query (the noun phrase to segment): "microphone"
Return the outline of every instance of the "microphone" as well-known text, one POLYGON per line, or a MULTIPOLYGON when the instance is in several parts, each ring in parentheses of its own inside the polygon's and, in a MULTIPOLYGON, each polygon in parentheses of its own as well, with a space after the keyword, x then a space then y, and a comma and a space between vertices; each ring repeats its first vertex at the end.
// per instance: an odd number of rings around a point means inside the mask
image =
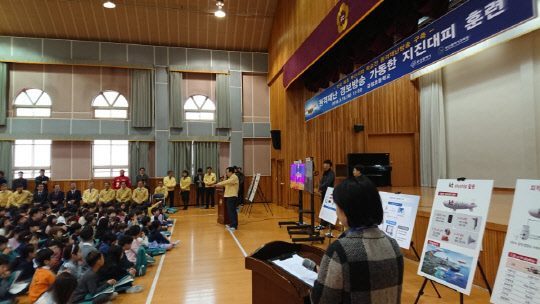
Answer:
POLYGON ((309 270, 316 272, 316 268, 317 264, 313 261, 310 259, 305 258, 303 261, 302 266, 308 269, 309 270))

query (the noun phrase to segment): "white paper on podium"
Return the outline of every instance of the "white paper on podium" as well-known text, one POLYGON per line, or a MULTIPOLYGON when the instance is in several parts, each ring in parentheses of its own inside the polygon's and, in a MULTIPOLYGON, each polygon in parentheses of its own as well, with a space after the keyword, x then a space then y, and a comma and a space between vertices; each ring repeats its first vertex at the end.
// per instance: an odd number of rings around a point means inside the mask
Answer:
POLYGON ((273 263, 295 277, 299 279, 311 287, 313 287, 314 283, 318 276, 317 273, 306 268, 302 265, 304 260, 305 259, 295 253, 293 256, 287 259, 281 260, 273 260, 272 263, 273 263))

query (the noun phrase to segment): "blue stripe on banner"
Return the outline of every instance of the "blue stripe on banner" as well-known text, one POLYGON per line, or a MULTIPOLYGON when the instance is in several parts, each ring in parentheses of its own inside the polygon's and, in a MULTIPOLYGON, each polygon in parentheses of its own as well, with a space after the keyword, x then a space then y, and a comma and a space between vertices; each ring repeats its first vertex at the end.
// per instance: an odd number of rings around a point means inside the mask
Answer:
POLYGON ((322 92, 305 102, 305 120, 308 121, 314 118, 413 72, 443 59, 524 22, 535 16, 535 0, 473 0, 460 6, 377 57, 322 92))
POLYGON ((334 211, 336 211, 336 208, 333 208, 329 206, 325 205, 323 205, 324 208, 334 211))

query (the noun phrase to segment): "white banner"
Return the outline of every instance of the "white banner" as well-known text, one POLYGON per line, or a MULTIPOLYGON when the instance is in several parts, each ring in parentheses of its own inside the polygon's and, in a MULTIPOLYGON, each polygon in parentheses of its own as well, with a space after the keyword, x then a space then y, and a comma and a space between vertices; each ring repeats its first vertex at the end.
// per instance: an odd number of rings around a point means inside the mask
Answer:
POLYGON ((334 188, 330 187, 328 187, 321 207, 319 215, 319 218, 324 220, 334 225, 336 224, 338 219, 337 216, 337 207, 333 199, 333 192, 334 188))
POLYGON ((491 302, 499 304, 507 303, 518 304, 525 304, 540 303, 540 185, 540 180, 517 180, 513 204, 505 242, 499 265, 491 302))
POLYGON ((451 180, 438 180, 429 225, 419 267, 418 274, 463 293, 469 295, 473 281, 489 208, 493 185, 493 180, 467 180, 463 181, 451 180))
POLYGON ((258 172, 254 178, 254 184, 248 200, 249 202, 253 202, 257 191, 258 190, 258 186, 260 181, 261 174, 259 173, 258 172))
POLYGON ((379 192, 381 198, 383 211, 384 211, 384 219, 379 228, 389 236, 395 239, 401 248, 409 249, 415 222, 420 197, 415 195, 397 194, 385 192, 379 192))

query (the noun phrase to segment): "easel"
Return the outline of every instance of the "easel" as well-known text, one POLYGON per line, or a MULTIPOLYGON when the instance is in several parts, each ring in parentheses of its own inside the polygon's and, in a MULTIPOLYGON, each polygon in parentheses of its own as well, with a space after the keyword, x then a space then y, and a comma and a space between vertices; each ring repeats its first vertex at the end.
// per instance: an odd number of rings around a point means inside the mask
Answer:
MULTIPOLYGON (((441 298, 441 296, 437 288, 436 287, 435 282, 429 279, 425 278, 421 288, 418 293, 416 300, 415 299, 415 304, 419 301, 419 299, 424 293, 424 289, 427 283, 427 281, 430 281, 431 284, 437 294, 438 298, 441 298)), ((412 240, 410 243, 410 246, 419 262, 421 261, 421 258, 416 249, 412 240)))
POLYGON ((250 217, 253 207, 255 203, 255 197, 257 197, 262 201, 260 201, 263 205, 265 207, 265 211, 273 216, 273 213, 269 204, 269 202, 266 198, 262 189, 258 187, 258 184, 256 189, 254 187, 252 191, 256 191, 254 195, 250 195, 250 197, 253 196, 253 200, 250 200, 249 197, 246 199, 247 204, 246 204, 244 213, 249 217, 250 217))
MULTIPOLYGON (((488 281, 484 271, 479 260, 477 260, 477 266, 479 270, 490 296, 491 296, 492 292, 492 289, 488 281)), ((417 304, 420 298, 424 293, 423 291, 429 279, 424 277, 424 281, 419 291, 416 299, 414 303, 415 304, 417 304)), ((464 304, 464 294, 460 292, 459 291, 460 297, 460 304, 464 304)), ((465 181, 467 177, 459 177, 461 178, 457 178, 457 181, 465 181)), ((418 258, 418 255, 416 251, 413 246, 413 248, 415 253, 418 258)), ((438 292, 437 292, 437 293, 440 299, 440 296, 438 292)), ((430 280, 432 283, 433 285, 433 281, 430 280)), ((411 245, 412 247, 412 243, 411 241, 411 245)))
MULTIPOLYGON (((486 285, 487 288, 490 296, 492 293, 492 289, 488 281, 484 271, 480 263, 480 261, 477 261, 477 266, 479 270, 483 280, 486 285)), ((414 304, 417 304, 420 298, 424 293, 423 291, 426 285, 428 280, 433 284, 434 282, 428 279, 429 278, 424 278, 424 281, 418 293, 416 300, 415 300, 414 304)), ((460 292, 459 291, 460 297, 460 304, 464 304, 464 294, 460 292)), ((437 295, 438 294, 440 299, 440 295, 437 291, 437 295)))

